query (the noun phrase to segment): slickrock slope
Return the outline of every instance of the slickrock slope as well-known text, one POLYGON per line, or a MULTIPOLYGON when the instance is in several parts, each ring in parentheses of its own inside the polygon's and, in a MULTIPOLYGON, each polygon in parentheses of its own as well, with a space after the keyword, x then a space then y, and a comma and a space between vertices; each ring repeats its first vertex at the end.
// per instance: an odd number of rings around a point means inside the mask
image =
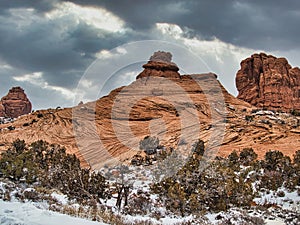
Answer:
POLYGON ((110 94, 94 102, 79 105, 73 108, 52 110, 42 110, 20 118, 12 123, 0 125, 0 149, 4 150, 10 142, 17 138, 23 139, 30 143, 39 139, 43 139, 51 143, 57 143, 65 146, 70 153, 76 153, 81 159, 84 165, 90 164, 95 170, 113 158, 124 160, 129 159, 138 151, 140 140, 149 135, 158 137, 162 145, 186 151, 191 149, 191 145, 199 138, 204 140, 210 152, 218 151, 218 155, 226 155, 233 150, 241 150, 247 147, 252 147, 262 157, 267 150, 274 149, 279 150, 286 154, 291 155, 300 148, 300 118, 295 117, 288 114, 273 114, 267 111, 253 111, 254 107, 247 103, 230 95, 219 82, 216 75, 211 73, 201 74, 174 76, 177 71, 171 69, 177 67, 166 55, 162 57, 154 57, 144 66, 145 70, 137 76, 137 80, 130 85, 113 90, 110 94))
POLYGON ((32 106, 24 91, 21 87, 14 87, 10 89, 8 94, 1 99, 0 104, 0 116, 3 117, 17 118, 19 116, 30 113, 32 108, 32 106))
POLYGON ((288 112, 293 109, 300 110, 300 70, 298 67, 292 68, 291 66, 285 58, 277 58, 271 55, 267 55, 263 53, 255 54, 241 62, 241 67, 236 76, 236 85, 239 92, 238 98, 243 100, 257 107, 272 110, 280 110, 288 112))

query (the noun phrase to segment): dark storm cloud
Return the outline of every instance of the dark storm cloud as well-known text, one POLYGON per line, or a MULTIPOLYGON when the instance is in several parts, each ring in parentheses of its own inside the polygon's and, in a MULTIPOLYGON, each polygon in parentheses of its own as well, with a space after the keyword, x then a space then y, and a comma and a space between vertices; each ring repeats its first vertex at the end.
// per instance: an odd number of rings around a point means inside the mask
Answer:
POLYGON ((0 85, 0 99, 8 93, 8 91, 11 86, 15 86, 17 83, 17 82, 13 80, 11 74, 9 70, 4 68, 0 68, 0 76, 1 80, 0 85))
MULTIPOLYGON (((261 1, 225 0, 214 1, 206 0, 178 0, 174 1, 168 0, 125 0, 73 0, 67 1, 83 6, 95 6, 104 8, 123 20, 127 29, 123 32, 112 32, 96 28, 82 20, 78 20, 75 15, 64 15, 60 18, 47 19, 46 14, 52 10, 56 9, 64 0, 0 0, 0 58, 3 63, 12 67, 8 70, 0 66, 0 75, 2 80, 0 93, 9 90, 5 87, 19 84, 12 78, 36 72, 43 72, 43 81, 51 85, 70 89, 74 88, 87 67, 95 60, 95 53, 104 49, 111 49, 128 42, 139 40, 164 38, 164 35, 154 29, 156 23, 171 23, 179 25, 186 32, 182 35, 190 37, 198 37, 209 40, 215 37, 225 42, 244 47, 255 49, 289 52, 292 48, 296 59, 299 55, 295 49, 299 49, 298 39, 300 32, 298 28, 300 20, 300 1, 286 0, 288 1, 270 0, 261 1)), ((41 96, 45 88, 35 87, 25 82, 19 85, 31 89, 27 92, 32 96, 41 96)), ((38 107, 43 105, 43 97, 35 97, 38 107)), ((59 96, 50 89, 48 95, 59 96)), ((59 102, 53 103, 53 105, 60 104, 65 99, 61 98, 59 102)))
POLYGON ((55 71, 63 69, 75 68, 81 66, 73 63, 79 61, 79 53, 73 53, 71 43, 68 43, 67 38, 62 38, 55 34, 55 25, 44 23, 37 23, 24 27, 27 29, 17 30, 13 24, 0 25, 0 32, 6 34, 0 36, 0 50, 3 57, 9 63, 25 69, 39 71, 42 69, 49 71, 55 71), (72 58, 69 56, 72 55, 72 58))
POLYGON ((251 48, 271 50, 277 49, 292 49, 299 45, 298 40, 300 33, 298 28, 300 20, 300 1, 289 0, 285 1, 278 0, 254 1, 232 0, 222 1, 197 0, 189 1, 158 1, 138 0, 140 1, 129 0, 125 1, 121 0, 112 1, 108 0, 99 1, 95 0, 73 0, 75 3, 85 5, 98 5, 106 8, 122 18, 134 29, 146 30, 152 26, 157 22, 164 22, 173 23, 193 29, 201 36, 208 39, 216 37, 223 41, 237 45, 251 48))
POLYGON ((104 7, 124 20, 136 33, 130 36, 106 33, 104 30, 100 38, 94 28, 83 23, 68 29, 66 34, 61 29, 68 26, 69 21, 60 20, 53 22, 38 18, 34 22, 20 30, 16 28, 18 22, 9 15, 9 9, 15 9, 27 7, 33 7, 36 11, 47 12, 54 8, 56 3, 63 1, 51 0, 20 0, 12 1, 6 0, 0 2, 0 9, 6 12, 0 25, 0 53, 7 62, 17 67, 21 67, 30 71, 40 71, 57 72, 65 70, 80 70, 94 59, 94 53, 101 49, 110 49, 131 40, 139 40, 136 35, 148 30, 158 22, 176 23, 182 27, 186 26, 194 31, 189 34, 199 35, 203 38, 209 39, 216 37, 223 41, 237 45, 258 49, 274 50, 295 48, 298 44, 298 39, 300 32, 297 28, 300 20, 300 1, 268 1, 243 1, 231 0, 223 1, 195 0, 185 1, 131 0, 101 0, 71 0, 71 2, 82 5, 97 6, 104 7))
POLYGON ((69 40, 72 44, 74 50, 78 52, 84 52, 89 55, 86 56, 92 58, 93 58, 94 52, 95 53, 102 49, 110 49, 117 46, 122 44, 125 43, 131 39, 134 39, 133 34, 129 33, 111 33, 104 31, 101 32, 101 34, 97 33, 92 27, 88 26, 85 24, 80 24, 71 32, 69 32, 69 40))
POLYGON ((58 2, 58 0, 1 0, 0 3, 0 12, 4 13, 6 11, 10 9, 21 8, 33 8, 40 12, 43 12, 51 10, 56 2, 58 2))
POLYGON ((105 34, 105 31, 100 38, 94 28, 92 28, 85 24, 80 24, 69 29, 67 33, 61 30, 61 24, 65 24, 61 20, 59 24, 48 23, 44 21, 31 24, 23 29, 15 29, 14 23, 0 24, 0 33, 5 34, 0 36, 0 50, 2 55, 8 62, 20 67, 30 70, 34 69, 38 71, 42 69, 54 72, 69 69, 78 69, 87 63, 84 61, 94 57, 92 55, 101 49, 105 48, 109 48, 120 39, 125 37, 118 37, 111 34, 105 34))
POLYGON ((144 30, 151 28, 156 22, 172 22, 172 20, 174 24, 174 19, 181 18, 181 14, 185 14, 185 9, 184 7, 188 4, 184 1, 176 1, 164 0, 166 1, 154 0, 150 1, 146 0, 138 0, 140 1, 130 0, 125 1, 119 0, 115 1, 103 0, 105 1, 89 0, 86 1, 82 0, 72 0, 73 3, 84 5, 97 6, 104 7, 110 11, 111 11, 126 21, 128 26, 132 27, 133 29, 144 30))
POLYGON ((27 72, 43 72, 45 78, 49 84, 56 85, 61 85, 67 87, 74 86, 87 67, 95 58, 95 53, 102 49, 109 49, 120 44, 124 43, 130 38, 126 34, 122 35, 117 33, 110 33, 103 30, 99 36, 99 30, 83 22, 72 26, 75 22, 72 18, 58 19, 54 21, 50 21, 34 12, 27 11, 24 15, 19 15, 20 12, 10 13, 9 17, 2 15, 0 26, 0 57, 8 64, 16 68, 20 68, 27 72), (20 21, 24 16, 27 20, 28 24, 21 24, 25 21, 20 21))
POLYGON ((103 49, 110 49, 119 45, 127 42, 139 36, 134 31, 130 32, 111 32, 103 29, 97 28, 81 19, 78 19, 77 14, 64 14, 60 17, 55 16, 50 19, 47 15, 51 10, 55 10, 60 6, 55 4, 62 1, 39 0, 35 1, 19 0, 21 1, 0 1, 0 75, 1 79, 0 90, 1 96, 5 95, 11 86, 17 86, 21 85, 32 100, 34 108, 56 107, 58 105, 65 106, 69 106, 73 103, 68 95, 69 91, 75 89, 79 80, 87 68, 95 59, 95 53, 103 49), (37 72, 41 72, 42 77, 25 80, 20 78, 37 72), (49 101, 44 101, 46 95, 49 101))

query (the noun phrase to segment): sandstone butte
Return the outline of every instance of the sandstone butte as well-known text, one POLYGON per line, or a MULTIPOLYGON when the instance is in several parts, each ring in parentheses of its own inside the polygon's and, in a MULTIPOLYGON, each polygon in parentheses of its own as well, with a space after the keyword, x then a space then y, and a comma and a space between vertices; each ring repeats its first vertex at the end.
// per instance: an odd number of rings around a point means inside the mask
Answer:
POLYGON ((229 94, 218 80, 216 75, 212 73, 184 75, 180 75, 178 66, 171 61, 171 54, 162 52, 158 52, 153 55, 135 81, 129 85, 114 90, 109 94, 97 100, 71 108, 62 109, 40 110, 18 119, 12 123, 0 125, 1 132, 0 139, 1 150, 5 150, 14 139, 19 138, 29 143, 40 139, 65 146, 69 153, 75 153, 81 160, 83 165, 97 169, 115 159, 128 161, 137 153, 139 141, 148 135, 159 137, 161 144, 169 148, 179 149, 180 153, 184 154, 190 150, 193 143, 199 138, 205 141, 207 150, 206 154, 216 154, 225 156, 234 150, 240 151, 244 148, 252 147, 261 158, 268 150, 279 150, 291 157, 295 151, 300 149, 300 118, 286 114, 270 115, 270 112, 264 113, 252 113, 256 108, 248 103, 229 94), (11 131, 6 128, 11 125, 16 128, 11 131))
POLYGON ((24 91, 21 87, 14 87, 9 90, 9 91, 7 95, 3 97, 0 101, 0 117, 5 117, 16 118, 22 115, 30 113, 32 109, 32 106, 24 91))
POLYGON ((241 62, 241 67, 236 76, 236 86, 239 92, 237 97, 257 107, 273 110, 280 110, 288 112, 291 110, 300 110, 300 70, 298 67, 292 68, 291 66, 285 58, 277 58, 271 55, 261 53, 259 54, 255 54, 241 62))

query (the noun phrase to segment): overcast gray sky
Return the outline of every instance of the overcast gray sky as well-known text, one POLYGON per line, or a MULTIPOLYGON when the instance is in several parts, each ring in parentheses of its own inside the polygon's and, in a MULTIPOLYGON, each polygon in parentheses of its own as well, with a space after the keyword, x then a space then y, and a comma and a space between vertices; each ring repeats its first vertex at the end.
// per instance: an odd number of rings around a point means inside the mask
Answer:
MULTIPOLYGON (((300 31, 299 27, 300 19, 300 0, 266 0, 262 1, 256 0, 185 0, 180 1, 160 0, 77 0, 69 1, 47 0, 0 0, 0 96, 5 95, 11 86, 22 86, 32 102, 34 109, 60 106, 64 107, 73 105, 74 93, 80 79, 90 64, 98 58, 107 58, 110 50, 127 43, 146 40, 162 40, 182 46, 190 50, 203 59, 210 69, 219 75, 219 78, 228 91, 236 95, 234 79, 239 66, 240 61, 254 53, 263 51, 279 57, 287 57, 292 66, 300 66, 300 46, 299 41, 300 31)), ((136 75, 133 71, 139 71, 128 66, 118 79, 111 79, 118 85, 131 83, 136 75)), ((147 60, 144 55, 140 53, 142 62, 147 60)), ((203 68, 199 66, 199 73, 206 72, 203 68)), ((101 74, 105 80, 105 74, 101 74)))

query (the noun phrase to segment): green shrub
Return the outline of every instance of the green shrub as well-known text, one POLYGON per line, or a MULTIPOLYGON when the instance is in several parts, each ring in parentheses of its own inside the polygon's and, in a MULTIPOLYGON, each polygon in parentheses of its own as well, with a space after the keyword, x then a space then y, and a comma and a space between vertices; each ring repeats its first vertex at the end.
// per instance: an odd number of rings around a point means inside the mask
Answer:
POLYGON ((247 115, 246 114, 245 119, 247 122, 252 122, 254 120, 254 116, 252 115, 247 115))
POLYGON ((300 116, 300 111, 296 110, 297 109, 293 109, 289 112, 293 115, 296 116, 300 116))
POLYGON ((27 148, 25 142, 18 139, 12 143, 12 147, 6 151, 2 153, 0 161, 0 170, 4 177, 17 182, 24 182, 31 184, 35 182, 40 186, 51 189, 54 188, 59 190, 71 198, 75 198, 79 201, 87 201, 93 198, 100 202, 100 198, 105 198, 109 196, 107 189, 108 187, 105 178, 100 173, 92 172, 88 169, 81 168, 79 159, 74 155, 67 154, 65 148, 61 147, 58 145, 49 145, 47 142, 40 140, 33 143, 27 148))
POLYGON ((240 153, 240 154, 239 158, 242 164, 246 166, 248 166, 254 162, 257 158, 257 155, 252 148, 244 148, 240 153))
MULTIPOLYGON (((167 209, 180 215, 197 214, 208 210, 215 212, 226 210, 232 206, 249 206, 254 198, 254 195, 250 181, 246 181, 239 176, 232 168, 228 167, 228 161, 225 159, 219 158, 209 164, 203 165, 209 162, 202 161, 202 157, 191 157, 184 167, 178 171, 176 175, 163 180, 160 182, 152 185, 151 190, 155 193, 160 195, 163 201, 167 203, 167 209)), ((201 149, 200 154, 205 150, 201 149)))

